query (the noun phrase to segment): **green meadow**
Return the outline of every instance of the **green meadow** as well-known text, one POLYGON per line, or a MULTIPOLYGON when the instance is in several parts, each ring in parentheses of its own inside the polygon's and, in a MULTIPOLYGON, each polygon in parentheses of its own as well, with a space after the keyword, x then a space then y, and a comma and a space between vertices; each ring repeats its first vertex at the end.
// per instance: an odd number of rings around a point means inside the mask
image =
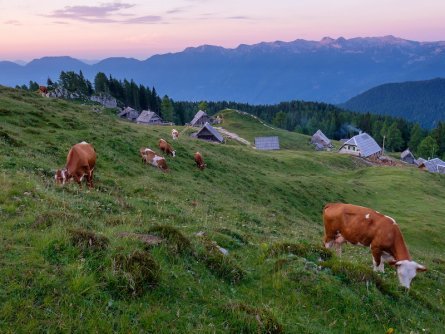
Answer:
POLYGON ((276 151, 259 151, 232 140, 220 145, 190 138, 193 129, 176 127, 182 133, 178 141, 171 141, 171 127, 143 126, 119 120, 114 111, 62 100, 43 98, 34 93, 0 87, 0 333, 58 333, 62 332, 141 333, 443 333, 445 326, 445 177, 406 167, 369 167, 357 159, 332 152, 314 152, 305 135, 266 127, 254 118, 229 110, 222 111, 223 127, 252 142, 255 136, 278 135, 283 149, 276 151), (396 219, 414 260, 426 266, 428 270, 414 278, 409 292, 400 287, 394 268, 386 267, 385 273, 373 273, 369 249, 346 245, 341 258, 322 248, 322 207, 329 202, 346 202, 370 207, 396 219), (64 166, 69 148, 80 141, 92 142, 98 154, 93 190, 73 183, 61 187, 54 184, 54 171, 64 166), (171 172, 165 173, 141 162, 139 148, 148 147, 156 150, 159 138, 167 139, 176 149, 176 158, 166 157, 171 172), (208 167, 203 172, 196 168, 193 157, 195 151, 201 152, 208 167), (223 256, 219 246, 229 251, 223 256))

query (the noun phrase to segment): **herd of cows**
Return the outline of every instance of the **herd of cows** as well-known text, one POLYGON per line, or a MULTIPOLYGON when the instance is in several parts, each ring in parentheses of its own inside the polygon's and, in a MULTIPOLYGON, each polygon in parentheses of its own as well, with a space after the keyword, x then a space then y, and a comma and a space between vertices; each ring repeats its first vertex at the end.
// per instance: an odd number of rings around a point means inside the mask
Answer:
MULTIPOLYGON (((348 243, 355 245, 370 247, 372 255, 374 271, 384 272, 384 261, 396 268, 400 284, 408 289, 417 272, 426 271, 425 267, 412 260, 401 232, 395 220, 374 210, 360 206, 340 203, 329 203, 323 208, 324 236, 324 244, 326 248, 334 248, 341 256, 341 244, 348 243)), ((88 187, 93 188, 93 174, 96 162, 96 153, 94 148, 90 143, 82 142, 74 145, 69 151, 65 167, 56 171, 55 178, 56 183, 64 184, 73 179, 80 185, 85 176, 88 187)), ((140 148, 140 154, 144 163, 150 164, 167 173, 168 167, 164 157, 156 154, 151 148, 140 148)), ((175 152, 170 144, 163 139, 159 139, 159 149, 167 155, 175 156, 175 152)), ((206 167, 201 154, 196 151, 194 158, 197 167, 202 170, 206 167)), ((175 141, 179 136, 178 130, 172 129, 172 137, 175 141)))

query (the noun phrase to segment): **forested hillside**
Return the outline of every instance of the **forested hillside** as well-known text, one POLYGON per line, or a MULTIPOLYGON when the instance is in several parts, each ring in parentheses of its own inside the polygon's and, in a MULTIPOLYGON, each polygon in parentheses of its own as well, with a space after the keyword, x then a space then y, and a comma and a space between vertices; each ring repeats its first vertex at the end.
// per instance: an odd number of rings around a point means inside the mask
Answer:
POLYGON ((419 123, 423 127, 430 129, 436 127, 439 121, 445 121, 445 79, 438 78, 431 80, 384 84, 368 90, 363 93, 352 98, 340 106, 346 109, 358 112, 367 112, 403 118, 410 121, 419 123))

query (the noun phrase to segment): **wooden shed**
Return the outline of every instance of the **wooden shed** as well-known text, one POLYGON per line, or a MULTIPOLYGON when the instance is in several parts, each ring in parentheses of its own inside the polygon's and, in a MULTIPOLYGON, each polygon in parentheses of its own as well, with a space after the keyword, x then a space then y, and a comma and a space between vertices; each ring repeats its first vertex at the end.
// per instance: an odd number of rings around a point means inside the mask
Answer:
POLYGON ((379 157, 382 153, 382 149, 377 143, 369 134, 365 133, 361 133, 353 137, 341 145, 338 153, 354 155, 366 158, 371 157, 379 157))
POLYGON ((203 111, 201 110, 199 110, 195 115, 193 119, 190 123, 191 126, 202 126, 209 122, 210 120, 209 116, 203 111))
POLYGON ((401 160, 407 163, 411 164, 415 164, 416 160, 414 156, 410 150, 408 149, 407 149, 401 153, 401 160))
POLYGON ((118 117, 127 119, 131 121, 136 121, 139 115, 139 112, 136 110, 130 107, 127 107, 122 110, 122 111, 118 113, 118 117))
POLYGON ((140 124, 155 125, 159 125, 163 123, 162 119, 154 112, 147 110, 143 110, 136 120, 136 123, 140 124))
POLYGON ((278 150, 280 149, 279 140, 278 136, 273 136, 269 137, 255 137, 255 146, 257 150, 278 150))
POLYGON ((205 123, 203 127, 200 129, 196 135, 197 138, 205 140, 218 142, 220 143, 224 142, 224 139, 222 135, 214 128, 208 123, 205 123))

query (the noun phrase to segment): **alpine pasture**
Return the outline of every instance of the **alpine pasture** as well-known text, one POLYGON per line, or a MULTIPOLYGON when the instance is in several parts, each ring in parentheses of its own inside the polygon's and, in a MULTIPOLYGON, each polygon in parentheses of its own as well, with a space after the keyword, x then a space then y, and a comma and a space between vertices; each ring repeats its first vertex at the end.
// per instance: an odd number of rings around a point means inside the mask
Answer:
POLYGON ((166 173, 142 163, 139 154, 140 147, 149 147, 159 153, 157 146, 160 137, 170 141, 172 127, 143 126, 119 120, 112 110, 93 111, 93 106, 42 97, 32 93, 0 86, 0 333, 32 332, 265 333, 442 333, 445 325, 445 222, 445 177, 409 167, 370 167, 355 158, 331 152, 314 152, 305 135, 268 128, 253 118, 230 110, 222 111, 223 127, 252 142, 255 136, 280 136, 280 151, 259 151, 230 139, 224 144, 215 144, 189 138, 193 130, 175 126, 182 135, 172 143, 177 157, 165 156, 171 172, 166 173), (373 273, 370 249, 345 246, 341 259, 323 248, 322 207, 329 202, 345 202, 369 207, 396 218, 414 260, 425 265, 429 270, 416 276, 409 291, 400 287, 394 269, 386 266, 385 273, 373 273), (93 190, 72 183, 62 187, 54 184, 54 171, 64 166, 69 147, 82 141, 92 143, 98 153, 93 190), (208 166, 202 171, 197 168, 192 155, 199 150, 208 166))

